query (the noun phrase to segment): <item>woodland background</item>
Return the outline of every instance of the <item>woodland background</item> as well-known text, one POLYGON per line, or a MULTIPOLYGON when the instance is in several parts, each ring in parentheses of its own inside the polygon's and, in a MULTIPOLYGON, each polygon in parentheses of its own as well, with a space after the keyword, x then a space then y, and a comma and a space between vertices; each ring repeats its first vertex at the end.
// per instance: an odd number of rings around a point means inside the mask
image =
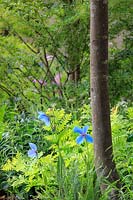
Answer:
MULTIPOLYGON (((50 1, 1 0, 0 3, 0 117, 0 186, 1 195, 0 199, 38 199, 71 200, 106 199, 112 185, 108 189, 104 194, 101 194, 99 188, 99 180, 97 179, 93 162, 93 145, 89 144, 77 145, 75 141, 76 134, 72 130, 75 125, 82 126, 89 124, 89 131, 92 135, 90 95, 90 50, 90 2, 87 0, 80 0, 70 1, 64 0, 50 1), (28 158, 27 153, 30 141, 38 145, 39 159, 32 159, 28 158), (47 127, 37 119, 37 111, 44 111, 51 119, 52 123, 52 127, 47 127)), ((114 153, 116 164, 123 186, 120 199, 128 200, 133 198, 133 148, 132 144, 133 140, 132 125, 133 114, 132 101, 133 69, 132 71, 133 55, 133 48, 132 27, 133 23, 132 0, 109 0, 109 86, 111 117, 112 130, 114 153)))

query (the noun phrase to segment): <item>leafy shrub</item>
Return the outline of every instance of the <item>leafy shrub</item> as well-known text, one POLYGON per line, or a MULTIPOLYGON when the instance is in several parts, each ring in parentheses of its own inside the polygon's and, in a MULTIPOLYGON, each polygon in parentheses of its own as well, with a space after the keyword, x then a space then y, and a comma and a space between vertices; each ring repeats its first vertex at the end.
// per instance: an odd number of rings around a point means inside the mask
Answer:
MULTIPOLYGON (((114 185, 110 184, 106 192, 101 195, 99 188, 99 180, 96 176, 93 159, 93 146, 84 142, 82 145, 77 145, 75 141, 76 135, 73 131, 73 127, 87 124, 88 121, 91 121, 90 110, 87 105, 85 105, 77 111, 79 111, 80 120, 76 120, 76 115, 67 114, 63 109, 61 110, 53 108, 48 109, 46 113, 51 119, 51 126, 46 126, 35 118, 29 118, 29 122, 25 121, 23 126, 15 126, 13 131, 23 132, 15 137, 9 136, 14 142, 14 147, 17 140, 20 145, 16 145, 16 149, 14 151, 13 147, 8 146, 10 153, 4 161, 4 155, 1 161, 3 165, 1 169, 2 175, 3 173, 1 187, 5 188, 9 194, 14 194, 16 198, 25 199, 37 199, 72 200, 76 199, 85 200, 91 199, 98 200, 103 200, 107 199, 108 194, 114 185), (29 150, 28 142, 33 142, 37 144, 38 157, 34 158, 29 158, 26 151, 29 150), (30 131, 30 137, 26 138, 22 134, 29 134, 30 131), (35 133, 30 130, 36 130, 36 126, 39 131, 35 133), (28 128, 26 130, 26 123, 28 128), (23 138, 23 141, 19 138, 23 138)), ((133 162, 132 155, 133 153, 132 142, 127 141, 132 132, 132 107, 128 107, 128 104, 120 102, 117 106, 113 108, 111 113, 112 129, 114 152, 114 156, 123 186, 120 192, 120 199, 126 199, 124 200, 132 199, 132 181, 133 173, 132 168, 133 162)), ((7 141, 3 141, 5 146, 2 146, 5 148, 7 141)), ((21 119, 21 118, 18 114, 18 118, 21 119)), ((89 130, 91 131, 91 125, 89 130)), ((3 155, 4 151, 1 151, 3 155)))
POLYGON ((75 198, 80 195, 83 199, 91 194, 93 199, 94 194, 93 190, 94 190, 93 184, 95 176, 94 177, 95 171, 94 173, 93 159, 92 146, 86 144, 82 146, 77 146, 75 140, 76 134, 73 134, 72 130, 74 126, 81 124, 77 120, 71 121, 71 114, 66 114, 64 110, 49 109, 46 113, 50 116, 51 122, 51 127, 43 126, 42 129, 46 132, 43 135, 42 146, 38 145, 40 144, 37 140, 36 143, 39 151, 38 158, 34 159, 29 159, 27 155, 24 150, 20 152, 21 148, 16 148, 20 151, 11 159, 8 159, 6 163, 2 168, 6 173, 8 178, 8 182, 10 186, 9 191, 11 191, 18 196, 23 199, 30 198, 24 195, 26 194, 31 195, 34 189, 34 195, 38 196, 39 199, 43 199, 43 197, 47 199, 71 199, 75 198), (50 145, 46 148, 44 141, 48 141, 50 145), (87 186, 89 189, 85 189, 87 186))
POLYGON ((120 104, 113 109, 112 112, 112 129, 113 137, 114 151, 114 155, 116 162, 117 168, 119 172, 120 177, 123 185, 123 191, 121 191, 121 195, 123 196, 123 199, 132 199, 133 197, 132 189, 133 175, 133 167, 132 169, 133 163, 133 146, 132 141, 129 140, 131 137, 133 129, 132 121, 133 117, 133 108, 128 106, 126 102, 122 102, 124 103, 120 104), (124 191, 124 195, 123 193, 124 191))

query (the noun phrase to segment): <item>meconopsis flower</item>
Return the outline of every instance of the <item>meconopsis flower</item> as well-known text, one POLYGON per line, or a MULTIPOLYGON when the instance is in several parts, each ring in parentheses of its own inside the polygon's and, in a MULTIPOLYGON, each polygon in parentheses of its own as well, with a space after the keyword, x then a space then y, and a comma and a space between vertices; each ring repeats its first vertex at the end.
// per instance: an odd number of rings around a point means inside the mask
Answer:
POLYGON ((42 112, 38 112, 39 116, 38 114, 38 119, 44 122, 46 126, 50 126, 50 119, 47 115, 42 112))
POLYGON ((37 146, 33 143, 29 143, 29 145, 31 149, 29 150, 28 151, 28 156, 32 158, 38 157, 37 156, 37 146))
POLYGON ((81 144, 85 139, 87 142, 93 143, 93 139, 90 134, 87 134, 87 133, 89 126, 85 126, 82 128, 76 126, 76 128, 75 126, 73 130, 75 133, 79 133, 81 135, 77 137, 76 140, 77 144, 81 144))

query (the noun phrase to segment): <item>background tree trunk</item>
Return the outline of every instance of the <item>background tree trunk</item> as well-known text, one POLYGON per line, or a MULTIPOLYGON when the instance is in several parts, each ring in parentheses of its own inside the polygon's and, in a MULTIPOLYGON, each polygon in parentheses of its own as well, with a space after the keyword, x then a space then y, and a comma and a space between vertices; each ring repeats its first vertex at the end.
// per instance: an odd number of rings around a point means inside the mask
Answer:
MULTIPOLYGON (((108 185, 104 183, 104 179, 109 180, 107 181, 112 182, 117 181, 117 186, 119 186, 118 182, 119 178, 113 159, 112 140, 111 132, 110 115, 109 101, 108 88, 108 0, 91 0, 90 13, 91 11, 90 22, 90 40, 91 44, 90 55, 91 59, 90 63, 91 85, 91 93, 92 115, 93 131, 94 139, 94 143, 95 165, 98 178, 101 178, 101 189, 102 193, 105 191, 108 185)), ((116 190, 112 190, 109 195, 109 199, 119 199, 116 190)))

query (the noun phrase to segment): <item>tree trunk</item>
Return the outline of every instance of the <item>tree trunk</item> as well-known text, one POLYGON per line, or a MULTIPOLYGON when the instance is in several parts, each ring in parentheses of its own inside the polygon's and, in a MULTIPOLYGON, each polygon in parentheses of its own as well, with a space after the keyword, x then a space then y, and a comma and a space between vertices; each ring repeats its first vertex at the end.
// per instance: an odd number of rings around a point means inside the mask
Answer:
MULTIPOLYGON (((106 190, 108 185, 104 183, 105 179, 111 182, 117 182, 117 187, 119 187, 119 177, 113 159, 112 138, 111 134, 110 111, 109 103, 108 84, 108 0, 91 0, 90 13, 91 11, 90 22, 90 40, 91 44, 90 51, 90 60, 91 58, 90 64, 91 94, 92 116, 93 131, 94 139, 94 144, 95 164, 97 176, 101 181, 101 191, 102 193, 106 190)), ((109 195, 109 199, 114 199, 118 200, 119 198, 116 190, 112 189, 109 195)))
POLYGON ((69 81, 70 79, 73 83, 78 84, 78 83, 80 80, 80 64, 77 64, 76 69, 77 70, 72 71, 69 76, 69 81))
POLYGON ((76 70, 75 73, 75 83, 77 84, 80 80, 80 64, 77 64, 76 70))

